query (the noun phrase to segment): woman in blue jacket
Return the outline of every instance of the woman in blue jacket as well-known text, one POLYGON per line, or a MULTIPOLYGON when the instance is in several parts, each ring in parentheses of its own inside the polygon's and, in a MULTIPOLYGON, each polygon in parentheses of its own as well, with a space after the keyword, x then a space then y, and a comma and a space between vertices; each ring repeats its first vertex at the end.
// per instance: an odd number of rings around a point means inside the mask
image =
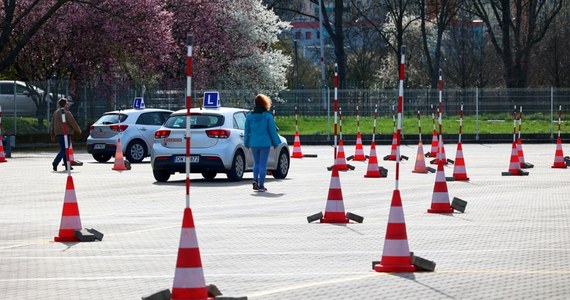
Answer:
POLYGON ((254 158, 253 179, 253 189, 259 192, 264 192, 267 190, 264 185, 267 171, 267 162, 271 146, 275 148, 281 143, 273 117, 269 110, 271 106, 271 100, 267 95, 259 94, 254 101, 255 107, 247 116, 245 124, 244 137, 244 144, 246 148, 251 149, 254 158))

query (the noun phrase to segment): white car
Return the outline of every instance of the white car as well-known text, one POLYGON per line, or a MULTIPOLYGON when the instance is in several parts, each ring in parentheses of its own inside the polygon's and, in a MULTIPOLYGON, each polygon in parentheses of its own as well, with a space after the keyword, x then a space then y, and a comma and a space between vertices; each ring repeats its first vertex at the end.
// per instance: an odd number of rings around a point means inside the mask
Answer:
POLYGON ((164 122, 172 112, 171 110, 146 108, 147 109, 129 109, 104 113, 95 123, 90 126, 90 133, 87 139, 87 150, 97 162, 106 162, 115 155, 117 142, 120 130, 121 147, 125 157, 130 163, 139 163, 146 157, 150 156, 155 132, 164 122))
MULTIPOLYGON (((190 113, 190 173, 201 173, 205 179, 213 179, 219 173, 225 173, 229 181, 237 181, 241 180, 245 172, 252 172, 254 160, 251 151, 244 146, 244 130, 246 117, 249 111, 244 109, 224 107, 217 107, 213 108, 191 108, 190 113)), ((151 164, 155 179, 159 182, 166 182, 173 173, 186 173, 186 108, 173 113, 156 133, 151 156, 151 164)), ((277 149, 271 148, 267 164, 267 169, 274 178, 282 179, 288 175, 290 160, 290 154, 286 139, 280 135, 281 142, 277 149)))
MULTIPOLYGON (((37 93, 41 97, 43 97, 45 93, 42 89, 22 81, 6 80, 0 80, 0 107, 2 107, 2 112, 6 115, 14 114, 14 112, 19 116, 36 116, 37 110, 36 104, 34 102, 32 96, 33 93, 37 93)), ((51 100, 51 105, 53 109, 55 109, 59 98, 65 97, 65 95, 59 94, 55 100, 55 106, 53 100, 51 100)), ((68 96, 69 104, 73 105, 71 100, 68 96)), ((53 99, 54 95, 50 93, 50 97, 53 99)), ((50 102, 50 99, 46 100, 50 102)))

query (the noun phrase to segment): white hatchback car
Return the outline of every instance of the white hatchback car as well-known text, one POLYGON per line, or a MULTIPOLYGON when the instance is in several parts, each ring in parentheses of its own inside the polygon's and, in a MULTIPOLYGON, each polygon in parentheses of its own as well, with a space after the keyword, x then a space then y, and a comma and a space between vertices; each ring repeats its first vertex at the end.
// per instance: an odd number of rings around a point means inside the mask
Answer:
POLYGON ((147 109, 129 109, 104 113, 95 123, 90 126, 90 134, 87 139, 87 150, 97 162, 107 162, 111 157, 115 155, 117 142, 120 129, 120 135, 122 150, 127 160, 132 163, 139 163, 146 157, 150 156, 155 132, 164 122, 172 112, 171 110, 146 108, 147 109))
MULTIPOLYGON (((244 130, 246 117, 249 111, 244 109, 224 107, 214 108, 191 108, 190 113, 191 135, 190 144, 190 173, 201 173, 205 179, 213 179, 219 173, 225 173, 229 181, 237 181, 241 180, 245 172, 252 172, 254 160, 251 151, 244 146, 244 130)), ((186 108, 173 113, 160 129, 156 131, 151 158, 151 164, 155 179, 159 182, 165 182, 176 172, 185 173, 186 145, 186 108)), ((290 164, 290 157, 288 145, 286 139, 280 135, 281 143, 276 149, 271 148, 267 164, 267 169, 274 178, 282 179, 287 176, 290 164)))

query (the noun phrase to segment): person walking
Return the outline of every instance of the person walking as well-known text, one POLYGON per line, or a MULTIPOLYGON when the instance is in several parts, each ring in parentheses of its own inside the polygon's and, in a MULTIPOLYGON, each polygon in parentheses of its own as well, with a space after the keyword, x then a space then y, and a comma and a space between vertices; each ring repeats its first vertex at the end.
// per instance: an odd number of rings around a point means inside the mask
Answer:
MULTIPOLYGON (((68 108, 68 102, 66 98, 61 98, 58 102, 59 108, 53 113, 52 120, 50 127, 51 140, 53 142, 58 141, 60 148, 52 163, 53 171, 57 171, 57 167, 62 158, 67 171, 67 159, 65 143, 64 126, 62 118, 62 114, 66 114, 65 115, 66 124, 70 125, 72 130, 66 129, 65 133, 70 136, 74 131, 79 134, 83 133, 82 132, 78 124, 72 114, 68 108)), ((73 169, 70 164, 71 171, 73 169)))
POLYGON ((277 148, 281 141, 277 133, 277 129, 272 115, 269 111, 271 104, 271 100, 267 95, 260 94, 255 97, 253 110, 248 114, 245 122, 244 137, 244 146, 251 150, 254 158, 253 179, 253 189, 259 192, 264 192, 267 190, 265 186, 265 181, 267 170, 267 162, 271 146, 277 148))

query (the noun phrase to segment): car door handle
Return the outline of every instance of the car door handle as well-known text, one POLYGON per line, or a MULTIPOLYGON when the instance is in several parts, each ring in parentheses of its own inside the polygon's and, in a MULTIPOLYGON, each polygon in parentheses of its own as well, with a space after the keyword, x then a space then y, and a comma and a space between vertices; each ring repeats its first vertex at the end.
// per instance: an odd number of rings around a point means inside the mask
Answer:
POLYGON ((242 133, 240 133, 240 137, 243 138, 244 136, 244 134, 242 133))

